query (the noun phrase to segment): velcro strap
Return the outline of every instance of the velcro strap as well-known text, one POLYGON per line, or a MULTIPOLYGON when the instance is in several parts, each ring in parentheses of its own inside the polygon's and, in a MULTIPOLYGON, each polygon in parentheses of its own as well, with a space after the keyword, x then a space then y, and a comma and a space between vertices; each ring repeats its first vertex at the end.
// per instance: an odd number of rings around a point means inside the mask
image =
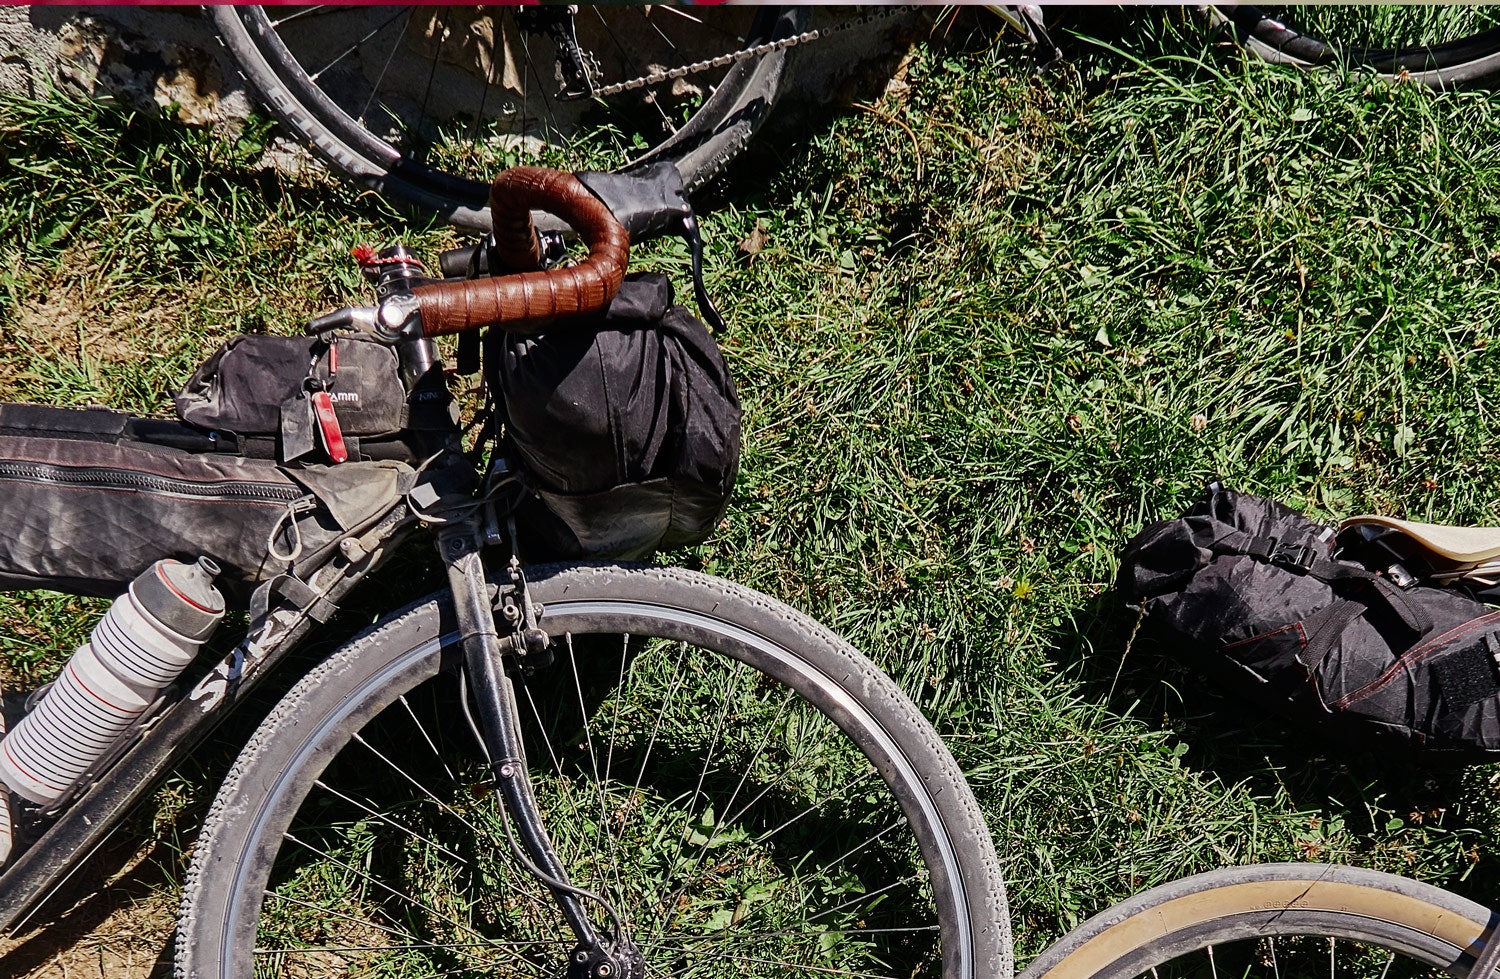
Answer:
POLYGON ((1500 680, 1496 673, 1496 666, 1488 645, 1494 641, 1493 633, 1488 633, 1478 642, 1471 643, 1432 662, 1432 672, 1444 700, 1452 707, 1457 708, 1491 698, 1500 691, 1500 680))
MULTIPOLYGON (((1305 623, 1309 628, 1304 654, 1306 658, 1305 664, 1310 674, 1316 674, 1331 651, 1334 644, 1343 634, 1366 610, 1366 606, 1356 601, 1342 600, 1322 610, 1305 623)), ((1326 704, 1322 704, 1324 710, 1328 709, 1326 704)))
POLYGON ((249 635, 257 638, 267 619, 272 592, 281 594, 306 611, 309 616, 319 623, 326 623, 337 611, 337 606, 320 595, 300 579, 288 574, 282 574, 269 579, 256 588, 251 598, 249 635))

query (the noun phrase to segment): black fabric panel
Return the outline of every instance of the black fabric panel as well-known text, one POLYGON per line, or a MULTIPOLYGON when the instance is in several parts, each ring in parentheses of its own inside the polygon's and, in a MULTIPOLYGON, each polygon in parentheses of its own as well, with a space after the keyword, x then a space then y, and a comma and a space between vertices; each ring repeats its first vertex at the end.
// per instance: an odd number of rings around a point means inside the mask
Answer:
POLYGON ((117 442, 135 419, 129 414, 102 408, 74 409, 34 404, 6 403, 0 405, 0 434, 22 436, 40 433, 45 435, 64 434, 81 440, 117 442))
POLYGON ((157 560, 170 557, 188 561, 207 555, 225 568, 224 586, 247 585, 287 570, 299 570, 322 561, 339 540, 389 508, 410 485, 410 468, 386 462, 300 469, 295 480, 274 463, 219 453, 200 454, 131 441, 104 442, 75 431, 97 423, 92 410, 54 417, 59 431, 47 432, 34 427, 26 436, 0 435, 0 588, 42 587, 79 594, 113 595, 157 560), (275 531, 277 550, 288 554, 294 545, 293 524, 303 546, 295 569, 270 554, 267 542, 275 531), (317 502, 330 494, 325 486, 342 486, 336 511, 317 502), (311 508, 289 521, 288 507, 297 502, 311 508))
POLYGON ((1432 669, 1445 703, 1455 706, 1465 706, 1500 693, 1500 680, 1497 680, 1495 666, 1483 643, 1464 647, 1434 662, 1432 669))
MULTIPOLYGON (((320 352, 321 342, 311 337, 254 336, 233 337, 200 366, 175 399, 180 419, 206 430, 221 430, 244 436, 274 436, 280 431, 282 406, 302 393, 314 353, 320 352)), ((407 415, 406 393, 399 376, 395 351, 383 344, 349 338, 338 339, 338 368, 331 390, 335 412, 345 434, 356 436, 392 435, 405 427, 407 415)), ((322 353, 313 371, 321 380, 329 377, 327 353, 322 353)))

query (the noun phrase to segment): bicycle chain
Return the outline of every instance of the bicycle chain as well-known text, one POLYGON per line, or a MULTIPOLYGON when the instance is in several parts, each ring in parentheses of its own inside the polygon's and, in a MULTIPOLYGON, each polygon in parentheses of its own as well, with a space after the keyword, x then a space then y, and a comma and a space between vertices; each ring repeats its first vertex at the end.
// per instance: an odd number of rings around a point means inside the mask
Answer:
POLYGON ((594 89, 589 93, 589 97, 601 97, 677 79, 753 58, 759 58, 774 52, 835 35, 878 21, 892 18, 907 12, 909 8, 897 7, 884 7, 830 28, 809 31, 735 52, 723 54, 710 59, 594 89))

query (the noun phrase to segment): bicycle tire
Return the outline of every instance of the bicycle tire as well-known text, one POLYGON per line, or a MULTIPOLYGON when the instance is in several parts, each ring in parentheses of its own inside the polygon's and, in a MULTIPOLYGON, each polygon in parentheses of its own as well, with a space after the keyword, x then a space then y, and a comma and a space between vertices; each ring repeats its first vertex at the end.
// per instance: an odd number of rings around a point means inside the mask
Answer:
MULTIPOLYGON (((941 975, 948 979, 1006 977, 1012 968, 1004 892, 989 832, 960 770, 920 713, 889 679, 832 632, 771 599, 719 579, 675 569, 562 566, 527 570, 558 658, 523 685, 521 705, 576 699, 584 732, 562 724, 571 740, 527 748, 544 819, 576 884, 644 898, 616 902, 625 915, 663 927, 636 933, 652 974, 778 976, 794 948, 808 969, 843 968, 860 975, 941 975), (787 794, 799 780, 840 779, 851 759, 869 768, 831 800, 787 794), (744 757, 741 724, 771 715, 742 773, 720 772, 718 758, 744 757), (585 846, 557 800, 573 798, 594 815, 594 833, 585 846), (660 831, 658 852, 630 851, 637 827, 656 827, 658 815, 684 822, 660 831), (608 683, 590 711, 581 675, 608 683), (778 848, 752 832, 763 824, 786 836, 778 848), (657 886, 630 875, 668 867, 657 886), (618 849, 630 863, 602 866, 618 849), (881 888, 862 874, 895 877, 881 888), (796 922, 775 917, 795 906, 796 922), (711 727, 705 755, 697 738, 711 727), (678 753, 695 763, 678 770, 678 753), (547 675, 562 685, 548 694, 547 675), (676 662, 670 680, 659 668, 676 662)), ((476 745, 471 730, 425 729, 418 717, 453 719, 454 616, 446 600, 431 596, 340 648, 289 692, 248 743, 213 803, 188 872, 176 946, 178 975, 200 977, 314 973, 318 954, 329 974, 364 974, 346 960, 349 945, 382 944, 381 926, 407 921, 373 956, 432 956, 422 972, 384 966, 400 974, 461 973, 476 949, 532 948, 538 974, 563 975, 571 939, 552 906, 560 962, 538 950, 524 915, 548 917, 522 890, 541 890, 510 863, 475 869, 490 846, 479 831, 486 802, 459 776, 443 791, 455 744, 476 745), (328 868, 356 883, 313 913, 299 908, 328 868), (328 928, 320 949, 253 948, 297 928, 328 928), (393 778, 382 757, 406 751, 427 762, 417 773, 393 778), (465 951, 438 947, 437 930, 464 916, 465 951), (481 879, 486 893, 449 900, 440 881, 481 879), (378 783, 394 797, 367 808, 345 805, 378 783), (366 867, 396 883, 382 892, 349 868, 366 867), (435 793, 469 822, 458 823, 422 792, 435 793), (392 855, 403 848, 421 851, 412 868, 392 855), (341 808, 361 817, 347 826, 329 814, 341 808), (271 922, 283 909, 306 924, 271 922), (428 909, 412 899, 420 875, 428 909), (376 820, 402 821, 410 837, 376 820), (460 874, 456 854, 476 864, 460 874)), ((507 976, 529 970, 483 962, 472 967, 507 976)))
MULTIPOLYGON (((364 124, 348 107, 319 86, 328 70, 309 72, 277 32, 277 24, 262 6, 214 6, 207 8, 220 37, 244 77, 261 96, 270 111, 303 143, 348 180, 440 215, 456 226, 487 233, 492 227, 487 204, 488 173, 463 174, 422 162, 364 124)), ((746 145, 777 99, 788 51, 779 49, 733 63, 701 106, 675 132, 617 170, 671 160, 680 171, 690 193, 719 173, 746 145)), ((806 9, 767 7, 757 9, 742 45, 747 47, 800 32, 806 21, 806 9)), ((475 117, 483 117, 492 84, 493 65, 482 80, 483 92, 475 117)), ((366 115, 379 94, 380 79, 357 115, 366 115)), ((612 12, 611 17, 649 17, 638 11, 612 12)), ((344 7, 342 16, 357 16, 360 12, 344 7)), ((723 17, 723 11, 694 16, 723 17)), ((442 47, 431 55, 435 66, 442 47)), ((425 94, 420 117, 426 118, 425 94)), ((531 117, 522 112, 521 127, 531 117)))
POLYGON ((1297 939, 1310 940, 1320 973, 1327 975, 1340 941, 1359 944, 1388 957, 1384 968, 1370 969, 1374 974, 1409 975, 1420 965, 1462 977, 1492 927, 1493 914, 1482 906, 1434 886, 1375 871, 1333 865, 1271 864, 1214 871, 1165 884, 1096 915, 1047 949, 1021 975, 1021 979, 1115 979, 1145 975, 1171 976, 1219 970, 1222 974, 1254 975, 1269 963, 1277 974, 1306 974, 1286 952, 1297 939), (1225 959, 1252 965, 1243 974, 1225 968, 1225 959), (1398 955, 1411 962, 1393 970, 1398 955), (1218 948, 1220 962, 1210 958, 1218 948), (1284 942, 1278 959, 1277 940, 1284 942), (1326 952, 1320 943, 1331 940, 1326 952))
MULTIPOLYGON (((1291 19, 1292 15, 1312 16, 1317 10, 1302 12, 1294 7, 1285 14, 1247 5, 1205 7, 1212 22, 1232 30, 1239 44, 1262 60, 1307 70, 1335 66, 1369 71, 1389 80, 1411 81, 1438 89, 1487 82, 1500 75, 1500 26, 1455 38, 1433 38, 1427 43, 1414 43, 1414 38, 1393 36, 1390 43, 1372 43, 1371 38, 1328 36, 1315 25, 1291 19)), ((1371 18, 1377 14, 1355 11, 1371 18)), ((1337 25, 1322 30, 1340 31, 1337 25)))

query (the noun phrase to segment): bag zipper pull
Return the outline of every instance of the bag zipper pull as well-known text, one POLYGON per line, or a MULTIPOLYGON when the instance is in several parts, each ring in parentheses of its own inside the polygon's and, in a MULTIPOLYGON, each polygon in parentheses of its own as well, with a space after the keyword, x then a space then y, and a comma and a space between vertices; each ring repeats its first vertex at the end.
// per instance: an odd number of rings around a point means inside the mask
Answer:
POLYGON ((324 345, 314 345, 311 355, 308 374, 303 383, 313 415, 320 440, 327 455, 334 464, 344 463, 349 458, 347 449, 329 391, 335 384, 338 370, 337 343, 331 342, 324 345), (316 365, 325 351, 327 355, 329 366, 327 379, 319 378, 316 365))
POLYGON ((347 461, 348 453, 329 392, 324 389, 309 391, 309 399, 317 426, 320 439, 327 454, 333 463, 338 464, 347 461))

